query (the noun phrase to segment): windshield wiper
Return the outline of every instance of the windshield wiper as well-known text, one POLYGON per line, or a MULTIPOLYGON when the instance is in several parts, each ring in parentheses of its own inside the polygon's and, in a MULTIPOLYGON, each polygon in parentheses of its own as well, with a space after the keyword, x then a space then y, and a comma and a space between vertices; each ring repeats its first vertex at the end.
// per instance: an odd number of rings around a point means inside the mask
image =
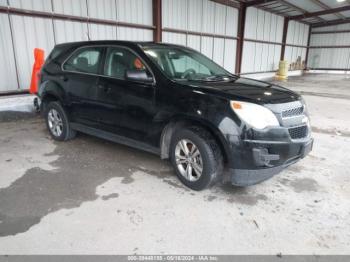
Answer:
POLYGON ((225 81, 234 80, 232 79, 236 80, 237 78, 238 77, 231 75, 227 75, 223 74, 221 75, 217 75, 209 76, 200 80, 205 81, 225 81))
POLYGON ((175 79, 173 80, 179 81, 183 81, 200 82, 210 82, 225 81, 229 81, 236 80, 238 77, 234 75, 231 75, 221 74, 219 75, 213 75, 205 77, 195 78, 196 77, 189 78, 185 78, 175 79))

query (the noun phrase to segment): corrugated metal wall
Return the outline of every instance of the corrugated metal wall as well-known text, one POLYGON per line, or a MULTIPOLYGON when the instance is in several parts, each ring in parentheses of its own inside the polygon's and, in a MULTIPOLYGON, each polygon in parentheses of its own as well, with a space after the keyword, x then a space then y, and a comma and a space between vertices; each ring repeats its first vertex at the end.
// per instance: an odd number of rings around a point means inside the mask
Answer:
POLYGON ((319 47, 317 48, 310 48, 309 52, 308 63, 308 67, 314 69, 331 69, 350 70, 350 32, 338 33, 335 31, 350 30, 350 24, 345 24, 334 26, 323 27, 315 28, 312 31, 310 42, 310 47, 319 47), (327 32, 325 33, 319 33, 321 32, 327 32), (334 31, 335 33, 329 33, 334 31), (318 32, 317 34, 314 32, 318 32), (325 48, 318 48, 323 47, 325 48))
MULTIPOLYGON (((153 41, 153 30, 109 25, 61 20, 57 20, 49 18, 41 18, 17 15, 0 14, 0 56, 6 63, 0 63, 0 77, 2 80, 0 87, 0 92, 13 91, 20 89, 28 89, 30 84, 31 70, 34 59, 32 52, 35 47, 39 47, 45 49, 47 55, 51 51, 55 44, 72 41, 108 39, 153 41)), ((38 0, 0 0, 0 5, 23 9, 85 17, 152 26, 153 21, 152 16, 152 0, 38 0)))
MULTIPOLYGON (((40 18, 34 16, 0 13, 0 56, 4 62, 0 64, 0 76, 2 80, 0 87, 0 92, 12 91, 20 89, 28 89, 29 85, 33 58, 32 50, 36 47, 44 48, 47 55, 55 44, 72 41, 109 39, 153 41, 153 12, 152 0, 0 0, 0 5, 15 8, 44 12, 48 14, 61 14, 84 18, 86 21, 66 20, 58 19, 54 17, 40 18), (113 25, 97 23, 86 18, 142 25, 144 27, 127 27, 123 24, 113 25)), ((235 72, 238 20, 238 9, 207 0, 162 0, 162 36, 163 42, 175 43, 191 47, 201 52, 221 65, 231 72, 235 72)), ((272 71, 277 69, 281 54, 283 29, 283 17, 250 6, 247 10, 243 50, 242 73, 254 73, 272 71)), ((350 48, 311 48, 309 52, 308 65, 313 68, 350 68, 350 48)), ((290 20, 286 40, 285 59, 293 63, 300 57, 302 61, 306 60, 307 46, 309 26, 290 20)), ((339 45, 350 45, 350 33, 312 34, 311 41, 311 46, 339 45)), ((350 30, 350 24, 316 28, 312 32, 343 30, 350 30)))
POLYGON ((18 89, 18 84, 16 72, 16 65, 14 57, 14 51, 12 41, 9 19, 8 15, 4 14, 0 14, 0 55, 1 59, 0 68, 0 78, 1 80, 0 91, 8 91, 18 89))
POLYGON ((162 0, 162 22, 163 30, 162 38, 163 42, 173 43, 191 47, 199 51, 227 69, 229 72, 235 72, 236 43, 238 16, 238 10, 234 8, 206 0, 162 0), (179 32, 173 32, 177 30, 179 32))
POLYGON ((309 26, 302 23, 296 22, 291 20, 288 25, 288 29, 286 43, 285 54, 285 58, 290 64, 291 69, 304 69, 306 58, 309 30, 309 26), (302 65, 298 65, 297 62, 300 57, 302 65))
POLYGON ((242 69, 242 73, 263 72, 276 70, 280 59, 283 30, 283 17, 252 7, 248 7, 246 15, 246 20, 244 38, 242 69))

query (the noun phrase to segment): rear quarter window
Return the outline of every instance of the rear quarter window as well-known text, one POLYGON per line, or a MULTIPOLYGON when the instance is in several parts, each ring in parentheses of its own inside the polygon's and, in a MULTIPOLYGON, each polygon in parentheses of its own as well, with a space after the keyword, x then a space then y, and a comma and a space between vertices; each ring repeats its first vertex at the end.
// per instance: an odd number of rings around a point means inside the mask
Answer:
POLYGON ((100 62, 101 62, 102 52, 103 48, 99 47, 87 47, 85 48, 81 48, 75 51, 68 59, 63 65, 63 69, 68 71, 79 72, 85 73, 98 74, 100 62))
POLYGON ((58 58, 67 48, 68 47, 61 46, 58 46, 54 47, 54 48, 46 59, 45 64, 47 64, 58 58))

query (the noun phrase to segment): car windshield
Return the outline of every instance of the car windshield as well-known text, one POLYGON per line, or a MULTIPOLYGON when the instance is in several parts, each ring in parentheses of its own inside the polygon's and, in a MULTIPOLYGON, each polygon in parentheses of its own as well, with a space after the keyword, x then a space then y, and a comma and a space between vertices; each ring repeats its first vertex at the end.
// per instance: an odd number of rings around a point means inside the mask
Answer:
POLYGON ((165 47, 150 47, 144 48, 145 53, 149 56, 150 59, 154 61, 163 72, 167 76, 173 80, 180 81, 228 81, 233 79, 231 78, 237 78, 208 58, 200 53, 194 50, 186 48, 163 46, 165 47))

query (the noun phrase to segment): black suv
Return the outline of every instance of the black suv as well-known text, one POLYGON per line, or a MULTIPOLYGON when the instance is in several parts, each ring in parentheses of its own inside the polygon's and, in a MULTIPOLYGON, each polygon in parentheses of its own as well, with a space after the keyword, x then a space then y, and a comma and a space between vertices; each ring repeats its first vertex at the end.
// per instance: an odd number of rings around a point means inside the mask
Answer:
POLYGON ((110 41, 90 41, 63 44, 57 45, 49 56, 42 70, 39 92, 41 107, 46 119, 47 126, 53 138, 62 141, 72 139, 78 131, 158 154, 163 159, 170 159, 180 180, 187 186, 195 190, 201 190, 208 187, 229 173, 231 184, 245 186, 256 184, 273 176, 289 165, 304 157, 311 151, 313 142, 311 135, 308 115, 304 101, 298 94, 278 86, 233 75, 197 51, 182 46, 144 42, 110 41))

